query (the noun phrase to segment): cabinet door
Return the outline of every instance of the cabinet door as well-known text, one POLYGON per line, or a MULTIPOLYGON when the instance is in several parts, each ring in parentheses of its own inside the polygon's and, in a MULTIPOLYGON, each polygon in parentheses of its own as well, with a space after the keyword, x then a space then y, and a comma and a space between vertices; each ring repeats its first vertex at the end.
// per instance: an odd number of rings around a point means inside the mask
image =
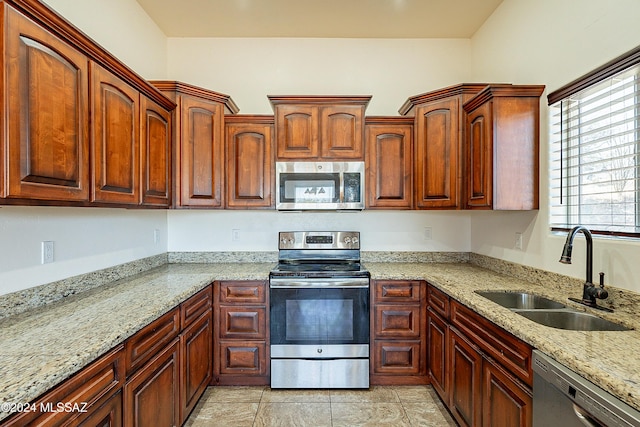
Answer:
POLYGON ((119 427, 123 425, 123 415, 122 392, 119 390, 104 403, 94 410, 89 411, 88 415, 84 417, 79 417, 75 419, 65 427, 119 427))
POLYGON ((448 375, 448 347, 449 329, 447 323, 437 314, 431 308, 430 307, 427 314, 428 318, 427 345, 428 352, 427 361, 429 375, 431 379, 431 384, 444 402, 448 405, 448 394, 449 388, 448 384, 449 380, 448 375))
POLYGON ((482 357, 474 347, 453 329, 450 329, 449 342, 450 346, 449 351, 450 358, 449 367, 451 392, 449 401, 450 405, 449 409, 459 424, 463 426, 473 427, 480 426, 482 411, 482 357))
POLYGON ((420 360, 421 352, 421 345, 420 341, 395 341, 375 340, 373 347, 373 374, 412 375, 418 375, 422 373, 420 360))
POLYGON ((221 375, 250 376, 263 376, 267 374, 267 363, 266 346, 265 341, 226 340, 220 342, 219 349, 220 353, 218 357, 220 365, 219 369, 221 375))
POLYGON ((510 427, 514 426, 527 427, 532 426, 532 396, 529 390, 516 379, 490 360, 485 359, 483 363, 483 398, 482 427, 510 427))
POLYGON ((181 116, 180 179, 181 205, 214 208, 223 206, 223 138, 224 126, 223 105, 197 99, 184 95, 181 102, 181 116))
POLYGON ((459 206, 460 164, 460 99, 455 97, 419 107, 416 112, 415 170, 415 189, 416 193, 415 202, 417 208, 455 208, 459 206))
POLYGON ((321 150, 320 154, 322 158, 345 159, 359 159, 364 160, 363 139, 363 132, 364 128, 363 123, 364 107, 358 105, 354 106, 350 105, 340 105, 338 106, 326 106, 321 108, 321 150))
POLYGON ((467 115, 467 137, 466 160, 465 178, 467 182, 467 208, 491 208, 493 200, 493 128, 491 115, 492 101, 482 105, 467 115))
POLYGON ((412 205, 412 137, 413 127, 409 125, 366 125, 366 156, 367 178, 366 186, 367 196, 367 208, 402 209, 410 209, 412 205))
POLYGON ((6 13, 5 44, 5 83, 4 100, 6 107, 6 117, 2 144, 5 148, 0 152, 0 197, 70 201, 88 201, 90 183, 88 124, 88 58, 6 5, 2 5, 6 13))
POLYGON ((269 208, 274 206, 274 201, 272 197, 272 172, 274 167, 272 155, 272 135, 273 129, 271 125, 261 124, 228 124, 226 128, 227 200, 225 205, 229 208, 269 208))
POLYGON ((93 127, 92 140, 94 175, 93 192, 93 200, 99 202, 108 202, 128 204, 139 204, 140 163, 139 136, 139 92, 94 62, 91 66, 92 92, 92 123, 93 127))
POLYGON ((183 331, 180 342, 182 354, 182 379, 180 383, 181 395, 181 421, 184 422, 194 408, 200 398, 211 381, 213 373, 213 334, 212 311, 208 310, 196 321, 183 331))
POLYGON ((374 328, 375 336, 381 338, 418 339, 421 337, 422 327, 421 314, 423 309, 420 305, 382 304, 376 304, 375 309, 374 321, 375 323, 374 328))
POLYGON ((250 339, 265 339, 266 335, 266 308, 262 306, 253 307, 249 306, 220 306, 217 312, 221 339, 229 338, 250 339))
POLYGON ((293 105, 277 105, 275 111, 277 157, 279 159, 311 159, 316 158, 320 155, 319 146, 319 108, 315 106, 293 105))
POLYGON ((141 427, 176 426, 180 425, 179 386, 180 367, 179 348, 179 340, 176 339, 132 376, 124 385, 124 425, 128 427, 141 427))
POLYGON ((141 187, 142 204, 169 207, 171 199, 171 148, 172 144, 171 113, 160 106, 145 96, 140 96, 141 122, 141 169, 142 173, 141 182, 141 187))

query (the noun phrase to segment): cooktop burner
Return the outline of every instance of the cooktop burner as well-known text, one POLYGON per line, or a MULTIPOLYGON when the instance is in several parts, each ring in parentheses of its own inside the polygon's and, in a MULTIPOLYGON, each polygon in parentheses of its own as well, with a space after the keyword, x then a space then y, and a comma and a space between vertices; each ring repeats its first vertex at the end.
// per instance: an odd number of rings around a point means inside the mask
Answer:
POLYGON ((356 277, 369 277, 369 272, 358 262, 341 263, 331 262, 327 263, 317 262, 291 263, 287 262, 283 263, 281 261, 271 272, 271 276, 294 276, 317 277, 337 277, 341 276, 356 277))

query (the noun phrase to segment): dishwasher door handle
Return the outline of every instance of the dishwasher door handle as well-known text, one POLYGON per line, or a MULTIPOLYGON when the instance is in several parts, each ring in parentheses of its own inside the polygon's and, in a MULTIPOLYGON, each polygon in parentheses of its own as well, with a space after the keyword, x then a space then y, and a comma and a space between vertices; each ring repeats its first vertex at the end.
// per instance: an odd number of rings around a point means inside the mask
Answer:
POLYGON ((581 423, 587 427, 602 427, 602 425, 596 421, 583 409, 574 403, 573 408, 575 414, 581 423))

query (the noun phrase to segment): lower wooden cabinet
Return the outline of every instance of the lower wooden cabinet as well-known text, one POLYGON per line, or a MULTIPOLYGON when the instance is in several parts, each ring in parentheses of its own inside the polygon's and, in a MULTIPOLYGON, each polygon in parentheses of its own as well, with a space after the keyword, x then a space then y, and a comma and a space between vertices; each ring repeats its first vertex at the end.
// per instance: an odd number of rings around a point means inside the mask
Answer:
POLYGON ((67 427, 119 427, 123 425, 123 420, 122 415, 123 411, 122 392, 120 390, 112 396, 85 417, 74 419, 67 427))
POLYGON ((428 367, 429 377, 432 385, 459 425, 478 427, 528 427, 532 425, 532 380, 531 359, 533 348, 429 284, 428 289, 428 367))
POLYGON ((268 385, 270 380, 269 351, 269 332, 267 310, 268 302, 267 281, 222 281, 214 283, 214 311, 215 315, 214 346, 214 373, 212 381, 212 385, 268 385))
POLYGON ((155 427, 180 425, 179 385, 180 375, 180 343, 177 337, 173 342, 132 375, 124 385, 124 427, 155 427))
POLYGON ((181 366, 182 370, 182 378, 180 382, 181 419, 182 423, 186 420, 211 381, 213 370, 213 326, 212 311, 210 307, 202 316, 184 330, 180 336, 180 343, 182 354, 181 366))
POLYGON ((372 312, 371 319, 370 384, 428 384, 426 356, 426 283, 421 281, 377 280, 372 283, 371 302, 372 312))

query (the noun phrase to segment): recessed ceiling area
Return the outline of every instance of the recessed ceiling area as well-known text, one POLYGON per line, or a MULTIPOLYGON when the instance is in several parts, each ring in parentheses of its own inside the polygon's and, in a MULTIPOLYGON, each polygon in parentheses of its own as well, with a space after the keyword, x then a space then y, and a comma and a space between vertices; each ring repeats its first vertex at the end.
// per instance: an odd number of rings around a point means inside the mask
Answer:
POLYGON ((503 1, 501 0, 179 0, 136 0, 168 37, 266 37, 321 38, 470 38, 503 1))

